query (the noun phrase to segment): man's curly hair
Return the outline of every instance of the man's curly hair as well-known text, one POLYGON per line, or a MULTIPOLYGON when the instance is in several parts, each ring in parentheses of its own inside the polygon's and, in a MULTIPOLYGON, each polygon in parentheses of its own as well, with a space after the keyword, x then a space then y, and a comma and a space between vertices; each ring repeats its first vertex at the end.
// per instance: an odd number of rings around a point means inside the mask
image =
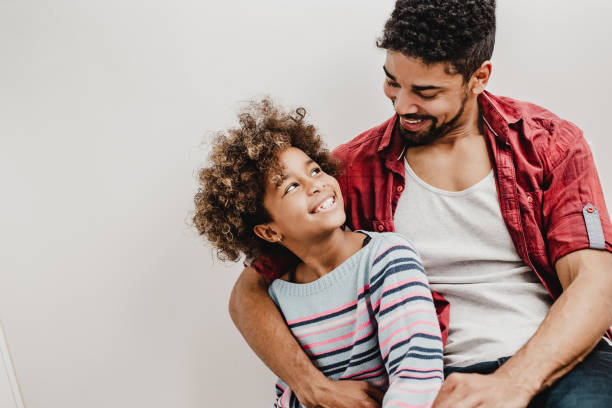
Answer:
POLYGON ((496 26, 495 8, 496 4, 495 0, 398 0, 390 18, 385 25, 382 37, 377 42, 377 47, 399 52, 407 56, 418 58, 427 64, 445 62, 450 64, 448 73, 460 73, 466 82, 484 61, 491 59, 494 47, 496 26))
POLYGON ((300 107, 293 112, 284 111, 274 105, 270 99, 266 98, 258 102, 251 101, 248 106, 239 113, 239 126, 217 134, 213 141, 208 166, 198 171, 199 189, 195 196, 195 214, 192 221, 200 234, 205 236, 216 247, 218 259, 237 261, 243 253, 249 258, 258 256, 269 246, 273 245, 257 237, 253 230, 253 226, 272 221, 263 203, 267 178, 280 175, 282 171, 277 158, 278 153, 291 146, 301 149, 327 173, 333 176, 337 175, 338 163, 330 156, 314 126, 304 121, 306 110, 300 107))

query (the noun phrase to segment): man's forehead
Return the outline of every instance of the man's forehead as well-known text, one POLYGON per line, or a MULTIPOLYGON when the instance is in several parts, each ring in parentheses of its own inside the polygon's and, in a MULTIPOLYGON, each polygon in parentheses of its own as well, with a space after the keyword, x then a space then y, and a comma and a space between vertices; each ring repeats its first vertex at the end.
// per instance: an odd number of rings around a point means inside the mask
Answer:
POLYGON ((387 56, 383 68, 386 75, 393 80, 400 82, 410 82, 410 84, 427 86, 428 85, 438 85, 442 84, 449 85, 456 82, 462 78, 460 74, 453 72, 451 64, 446 62, 439 62, 427 64, 419 58, 408 56, 399 52, 388 51, 387 56))

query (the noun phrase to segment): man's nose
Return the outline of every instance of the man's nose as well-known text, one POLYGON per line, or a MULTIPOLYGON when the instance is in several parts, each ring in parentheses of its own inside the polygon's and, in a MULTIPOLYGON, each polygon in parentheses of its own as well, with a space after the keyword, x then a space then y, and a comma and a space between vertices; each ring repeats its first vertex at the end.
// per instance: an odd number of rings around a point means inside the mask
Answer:
POLYGON ((397 95, 394 101, 394 106, 396 113, 400 115, 413 114, 417 113, 419 111, 419 107, 417 103, 416 97, 410 93, 402 90, 397 95))

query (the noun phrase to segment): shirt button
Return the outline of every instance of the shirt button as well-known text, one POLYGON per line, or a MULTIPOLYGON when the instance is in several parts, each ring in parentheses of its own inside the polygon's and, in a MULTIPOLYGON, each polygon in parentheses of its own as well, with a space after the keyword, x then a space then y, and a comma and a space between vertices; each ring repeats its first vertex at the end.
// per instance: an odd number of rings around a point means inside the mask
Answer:
POLYGON ((532 196, 528 196, 527 199, 528 203, 532 203, 533 201, 533 200, 532 196))
POLYGON ((588 207, 587 210, 587 212, 592 213, 594 212, 594 208, 592 207, 588 207))
POLYGON ((401 193, 404 189, 404 187, 402 186, 398 186, 397 189, 397 191, 401 193))
POLYGON ((377 229, 379 232, 383 232, 384 230, 384 226, 379 224, 377 227, 377 229))

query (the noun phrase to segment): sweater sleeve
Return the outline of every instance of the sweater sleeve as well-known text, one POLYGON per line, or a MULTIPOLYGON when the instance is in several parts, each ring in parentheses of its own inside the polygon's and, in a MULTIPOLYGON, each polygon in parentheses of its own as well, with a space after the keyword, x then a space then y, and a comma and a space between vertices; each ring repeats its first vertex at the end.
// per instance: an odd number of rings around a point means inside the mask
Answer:
POLYGON ((378 327, 379 346, 389 378, 389 386, 383 401, 383 407, 398 406, 413 406, 426 407, 432 405, 443 380, 442 339, 429 285, 419 257, 407 240, 395 238, 387 241, 375 254, 370 274, 370 289, 371 303, 378 327))

